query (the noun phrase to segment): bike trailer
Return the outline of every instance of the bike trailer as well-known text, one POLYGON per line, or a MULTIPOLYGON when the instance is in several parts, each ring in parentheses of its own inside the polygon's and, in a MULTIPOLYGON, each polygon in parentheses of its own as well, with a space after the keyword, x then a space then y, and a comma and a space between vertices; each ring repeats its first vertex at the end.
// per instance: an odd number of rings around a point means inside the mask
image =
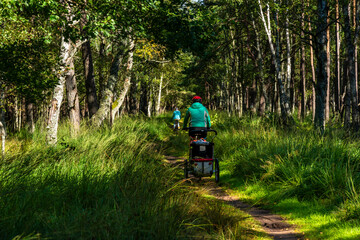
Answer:
POLYGON ((208 142, 203 140, 197 140, 199 141, 194 141, 190 143, 191 158, 190 160, 193 164, 193 174, 197 176, 211 176, 213 173, 213 148, 214 144, 212 142, 208 142))

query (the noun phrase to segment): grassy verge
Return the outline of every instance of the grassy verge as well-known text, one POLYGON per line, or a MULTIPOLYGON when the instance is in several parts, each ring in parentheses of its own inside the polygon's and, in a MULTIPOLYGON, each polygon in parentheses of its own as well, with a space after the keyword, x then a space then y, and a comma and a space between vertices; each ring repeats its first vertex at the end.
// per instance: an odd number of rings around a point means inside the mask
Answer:
POLYGON ((226 181, 235 192, 244 200, 261 205, 283 215, 299 227, 308 239, 360 239, 360 197, 360 152, 358 148, 360 141, 334 125, 329 127, 324 137, 320 137, 313 131, 310 123, 298 124, 290 129, 284 129, 277 127, 275 118, 252 118, 247 117, 241 119, 219 116, 214 127, 220 132, 216 147, 216 152, 221 160, 222 174, 222 181, 226 181))
POLYGON ((82 130, 76 138, 70 138, 68 125, 63 124, 59 130, 59 142, 57 146, 51 147, 44 144, 44 132, 38 131, 32 135, 24 132, 12 137, 7 143, 7 157, 0 165, 0 239, 192 239, 196 238, 225 239, 260 239, 264 234, 256 230, 250 221, 247 225, 238 223, 246 222, 243 215, 218 202, 202 198, 182 182, 179 171, 165 165, 162 161, 163 155, 161 142, 169 141, 172 133, 165 122, 167 117, 150 120, 125 117, 115 123, 112 129, 104 128, 96 130, 83 126, 82 130))

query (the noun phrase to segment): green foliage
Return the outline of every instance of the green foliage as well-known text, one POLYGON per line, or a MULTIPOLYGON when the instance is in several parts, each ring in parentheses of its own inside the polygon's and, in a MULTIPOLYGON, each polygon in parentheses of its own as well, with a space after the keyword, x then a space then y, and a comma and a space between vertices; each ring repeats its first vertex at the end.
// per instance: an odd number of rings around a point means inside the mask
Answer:
POLYGON ((44 98, 55 85, 57 81, 56 77, 52 68, 55 65, 56 61, 55 53, 51 51, 51 45, 47 44, 45 38, 39 38, 37 39, 32 39, 25 41, 19 41, 0 47, 0 73, 4 82, 8 85, 14 87, 16 92, 21 95, 32 101, 43 100, 44 98))
POLYGON ((171 239, 187 239, 191 236, 200 236, 215 239, 238 239, 246 234, 251 237, 264 235, 248 228, 239 223, 246 220, 246 216, 221 203, 202 198, 179 180, 182 174, 178 169, 164 165, 160 142, 165 141, 173 133, 167 124, 169 116, 162 116, 157 119, 138 119, 123 117, 112 128, 104 127, 95 131, 84 126, 78 138, 70 138, 68 124, 62 124, 59 130, 59 144, 55 147, 44 147, 45 137, 39 130, 32 136, 25 132, 9 140, 9 149, 6 160, 0 162, 0 238, 5 239, 171 239), (20 139, 23 146, 19 146, 20 139))
MULTIPOLYGON (((280 129, 271 123, 256 118, 252 120, 244 120, 237 123, 233 121, 228 120, 220 126, 223 131, 219 137, 221 140, 219 146, 221 158, 229 163, 232 168, 232 175, 245 181, 254 180, 260 180, 272 188, 276 190, 278 198, 295 196, 301 199, 330 199, 335 203, 347 199, 346 192, 350 192, 349 184, 347 182, 350 177, 355 181, 359 181, 358 171, 360 170, 360 166, 358 162, 358 150, 346 141, 337 138, 334 132, 331 137, 320 138, 311 130, 307 130, 300 126, 290 130, 280 129)), ((353 185, 357 186, 358 182, 353 185)))
POLYGON ((242 194, 243 198, 266 205, 292 219, 295 223, 300 225, 309 236, 322 239, 336 239, 340 236, 349 236, 349 239, 358 239, 359 231, 348 231, 349 228, 358 228, 359 221, 360 164, 359 160, 358 139, 349 138, 347 133, 335 124, 329 126, 324 137, 320 137, 312 128, 311 119, 302 123, 298 123, 290 129, 281 128, 276 116, 270 115, 264 118, 246 116, 240 119, 235 117, 229 117, 221 113, 215 128, 219 133, 216 143, 216 155, 220 159, 223 173, 222 180, 226 179, 242 194))
POLYGON ((42 147, 43 139, 32 143, 20 152, 14 152, 0 165, 1 191, 0 206, 2 214, 0 218, 0 232, 1 238, 8 239, 20 235, 27 235, 31 233, 39 233, 42 238, 111 239, 117 239, 121 238, 134 239, 145 238, 149 236, 156 236, 166 240, 176 235, 181 224, 186 218, 180 216, 185 214, 186 202, 192 197, 186 194, 182 197, 185 201, 179 201, 177 196, 183 192, 175 187, 174 174, 172 170, 164 168, 160 163, 160 156, 154 148, 154 145, 148 142, 149 134, 147 130, 148 124, 134 121, 130 122, 124 119, 111 130, 106 128, 96 132, 85 131, 78 139, 67 139, 67 130, 61 129, 62 140, 57 147, 42 147))

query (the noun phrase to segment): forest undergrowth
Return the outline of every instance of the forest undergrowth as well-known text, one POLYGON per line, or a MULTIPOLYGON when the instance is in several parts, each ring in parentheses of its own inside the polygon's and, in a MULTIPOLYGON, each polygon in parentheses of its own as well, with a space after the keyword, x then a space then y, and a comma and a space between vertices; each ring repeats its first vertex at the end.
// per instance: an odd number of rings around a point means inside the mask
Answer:
POLYGON ((267 239, 264 233, 259 231, 245 214, 217 201, 203 198, 191 190, 183 181, 179 171, 163 163, 162 143, 173 133, 167 124, 170 118, 158 118, 154 119, 122 117, 112 128, 106 127, 96 130, 84 125, 77 137, 70 137, 69 124, 63 123, 59 130, 59 141, 56 147, 45 146, 45 133, 41 131, 41 127, 33 134, 23 131, 8 138, 6 157, 0 164, 0 239, 195 239, 199 238, 222 239, 267 239))
MULTIPOLYGON (((0 239, 189 239, 206 237, 213 239, 266 239, 265 235, 249 221, 247 216, 217 201, 204 198, 194 192, 190 186, 182 181, 182 172, 163 163, 163 155, 186 156, 188 138, 185 132, 175 134, 171 131, 169 113, 156 118, 123 117, 112 126, 95 130, 84 125, 77 137, 70 137, 69 124, 63 123, 59 130, 59 141, 56 147, 45 146, 45 133, 39 130, 33 134, 23 131, 8 138, 6 159, 0 163, 0 239)), ((359 137, 330 122, 323 138, 313 131, 311 121, 297 122, 294 126, 285 128, 278 125, 275 115, 261 118, 247 116, 242 118, 230 117, 221 113, 212 113, 212 123, 219 134, 215 141, 216 155, 220 160, 222 186, 229 188, 243 200, 272 210, 284 216, 310 239, 360 239, 360 163, 359 137)))
POLYGON ((360 239, 360 148, 360 138, 355 134, 346 130, 335 122, 329 122, 323 137, 314 131, 311 121, 297 122, 293 127, 283 127, 279 125, 276 116, 272 115, 261 118, 256 117, 230 118, 226 115, 218 114, 215 119, 214 128, 220 133, 216 142, 216 152, 221 161, 222 172, 221 178, 245 201, 271 209, 287 218, 292 223, 297 225, 308 239, 360 239))

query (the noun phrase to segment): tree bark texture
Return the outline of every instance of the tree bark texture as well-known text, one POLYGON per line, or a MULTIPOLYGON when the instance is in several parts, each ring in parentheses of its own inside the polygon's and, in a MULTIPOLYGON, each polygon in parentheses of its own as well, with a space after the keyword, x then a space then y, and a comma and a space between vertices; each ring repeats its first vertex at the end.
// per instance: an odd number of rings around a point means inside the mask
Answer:
POLYGON ((71 57, 71 46, 69 41, 65 40, 64 35, 61 39, 60 56, 60 70, 58 82, 54 89, 48 118, 47 129, 46 142, 51 145, 55 145, 57 142, 57 134, 58 126, 60 115, 60 108, 63 100, 64 88, 65 80, 67 72, 69 68, 69 61, 71 57))
POLYGON ((318 0, 318 10, 317 31, 316 48, 315 48, 317 60, 317 67, 316 71, 317 75, 316 92, 316 104, 315 117, 314 122, 315 128, 320 129, 321 133, 323 133, 325 129, 325 107, 326 103, 327 81, 327 31, 326 33, 327 25, 327 0, 318 0))
POLYGON ((305 60, 306 62, 305 55, 305 47, 303 43, 301 41, 301 58, 300 65, 301 85, 300 89, 301 89, 301 104, 299 111, 300 109, 301 115, 301 119, 304 119, 306 115, 306 67, 305 60))
MULTIPOLYGON (((288 119, 291 115, 288 96, 286 94, 285 88, 283 84, 281 70, 280 46, 280 42, 279 29, 276 29, 276 40, 275 47, 272 40, 271 28, 270 15, 269 5, 267 5, 267 20, 265 19, 262 8, 261 2, 262 1, 258 0, 258 2, 260 9, 260 13, 262 22, 263 22, 268 39, 272 55, 274 60, 276 76, 276 80, 278 85, 279 90, 280 102, 281 114, 284 121, 287 121, 288 119)), ((278 14, 276 10, 275 17, 275 24, 278 28, 277 16, 278 14)))
POLYGON ((148 98, 147 112, 147 116, 150 118, 152 115, 153 99, 153 89, 150 85, 149 100, 148 98))
POLYGON ((329 120, 330 116, 330 90, 331 72, 330 65, 331 61, 330 48, 330 25, 329 27, 330 21, 330 17, 328 14, 327 23, 328 27, 327 28, 327 49, 326 47, 327 54, 327 86, 326 97, 325 116, 325 122, 327 122, 329 120))
MULTIPOLYGON (((306 55, 304 43, 302 40, 300 43, 300 79, 301 77, 300 84, 301 98, 299 112, 300 110, 300 116, 303 121, 306 115, 306 62, 305 64, 306 59, 306 55)), ((304 8, 305 10, 304 0, 302 0, 302 8, 301 25, 302 29, 305 29, 305 15, 304 8)), ((304 39, 305 34, 302 30, 301 34, 301 38, 304 39)))
POLYGON ((355 66, 355 41, 356 35, 352 34, 350 22, 350 9, 351 5, 349 4, 345 4, 342 6, 344 17, 344 29, 346 45, 347 53, 347 63, 349 77, 348 79, 350 84, 351 94, 352 117, 352 121, 353 127, 357 130, 358 130, 359 124, 359 119, 358 102, 356 77, 355 66))
POLYGON ((113 95, 114 97, 114 92, 115 86, 118 80, 118 73, 120 69, 124 53, 122 49, 120 50, 119 50, 114 59, 111 66, 110 70, 110 74, 108 78, 107 84, 102 94, 102 97, 98 111, 91 117, 92 121, 95 126, 101 126, 103 122, 108 115, 110 111, 113 95))
POLYGON ((290 18, 286 17, 286 27, 285 31, 286 39, 286 77, 287 87, 286 87, 289 92, 288 94, 290 94, 287 96, 290 96, 290 105, 289 107, 291 113, 292 111, 291 112, 292 107, 292 103, 291 105, 292 100, 291 96, 292 96, 291 92, 292 78, 292 66, 291 47, 291 43, 289 29, 289 19, 290 18))
POLYGON ((123 88, 119 96, 114 102, 114 106, 112 110, 112 118, 115 119, 115 115, 119 110, 123 104, 126 96, 130 87, 131 83, 131 79, 133 64, 133 58, 135 47, 135 40, 134 40, 131 35, 129 38, 129 51, 128 56, 126 73, 124 81, 123 88))
POLYGON ((164 75, 162 71, 160 78, 159 88, 158 92, 158 96, 156 108, 156 114, 158 115, 160 114, 161 104, 162 91, 163 85, 163 79, 164 75))
POLYGON ((336 60, 335 75, 334 88, 335 108, 335 109, 338 113, 342 107, 341 106, 340 95, 341 89, 341 79, 340 50, 340 46, 341 42, 340 37, 340 32, 339 13, 339 0, 336 0, 336 20, 337 18, 336 25, 336 60))
POLYGON ((106 51, 105 47, 106 47, 103 39, 100 40, 99 49, 99 66, 98 70, 99 82, 100 93, 99 91, 98 109, 100 106, 100 102, 103 96, 102 95, 102 94, 105 90, 106 82, 104 74, 104 70, 105 60, 106 51))
POLYGON ((35 131, 34 114, 34 104, 31 102, 27 102, 26 105, 26 115, 27 123, 27 127, 29 131, 29 132, 33 133, 35 131))
POLYGON ((264 115, 266 107, 266 102, 265 95, 266 97, 264 82, 263 64, 262 55, 262 51, 261 47, 260 38, 255 22, 252 15, 252 20, 251 22, 254 29, 256 41, 256 51, 257 51, 255 64, 258 70, 258 78, 260 83, 259 86, 259 96, 260 94, 259 101, 259 115, 262 116, 264 115))
MULTIPOLYGON (((88 24, 88 20, 87 16, 88 14, 85 9, 82 12, 81 25, 80 23, 81 31, 83 36, 86 40, 81 46, 84 71, 85 78, 86 98, 88 108, 89 118, 91 118, 97 111, 99 107, 94 76, 94 69, 92 55, 90 40, 88 37, 88 33, 83 28, 88 24)), ((84 0, 84 5, 87 6, 87 0, 84 0)))
POLYGON ((92 56, 91 48, 90 44, 90 40, 88 40, 82 44, 82 54, 84 70, 85 77, 86 97, 88 108, 89 114, 89 118, 91 118, 97 111, 99 107, 98 99, 97 97, 95 81, 94 74, 94 70, 92 56))
POLYGON ((147 115, 148 97, 148 89, 149 89, 145 80, 141 80, 143 81, 140 81, 140 86, 141 90, 140 101, 139 108, 140 112, 144 115, 147 115))
MULTIPOLYGON (((68 107, 71 126, 71 132, 76 135, 80 128, 80 109, 78 92, 76 79, 75 74, 74 61, 72 57, 71 57, 68 62, 68 69, 65 75, 66 86, 66 90, 68 103, 68 107)), ((75 48, 71 46, 71 55, 73 56, 76 50, 75 48)))
MULTIPOLYGON (((310 46, 310 60, 312 75, 312 107, 313 121, 315 121, 316 109, 316 73, 314 61, 314 42, 312 37, 310 34, 310 42, 309 40, 310 46)), ((309 19, 309 30, 311 33, 312 29, 310 20, 309 19)))

